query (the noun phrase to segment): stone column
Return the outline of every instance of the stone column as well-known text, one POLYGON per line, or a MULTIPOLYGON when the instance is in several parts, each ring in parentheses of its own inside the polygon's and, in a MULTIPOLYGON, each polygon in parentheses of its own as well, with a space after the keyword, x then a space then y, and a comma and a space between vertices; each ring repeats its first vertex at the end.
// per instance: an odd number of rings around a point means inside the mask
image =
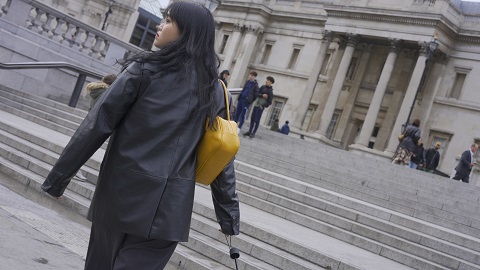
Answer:
POLYGON ((388 83, 392 74, 395 63, 397 58, 398 52, 398 40, 392 38, 391 43, 390 51, 388 55, 385 63, 378 83, 376 88, 361 130, 359 136, 357 143, 363 146, 368 147, 369 141, 375 125, 380 109, 388 83))
POLYGON ((233 59, 237 50, 238 45, 241 35, 242 26, 238 24, 234 24, 234 30, 232 35, 227 42, 227 45, 224 52, 225 57, 223 62, 220 68, 220 71, 228 69, 230 69, 233 59))
POLYGON ((406 122, 408 115, 415 98, 425 68, 427 56, 426 53, 427 47, 426 49, 427 44, 421 43, 420 53, 419 55, 408 86, 404 98, 393 127, 388 144, 387 148, 385 150, 385 154, 393 154, 395 151, 398 144, 398 140, 397 138, 400 134, 402 129, 402 125, 406 122))
POLYGON ((321 45, 320 50, 315 61, 312 71, 308 79, 306 88, 296 112, 295 119, 291 126, 301 129, 313 95, 323 64, 325 60, 330 43, 332 39, 332 31, 324 31, 321 45))
POLYGON ((334 113, 335 108, 349 67, 358 39, 357 35, 348 34, 348 42, 335 78, 329 95, 324 109, 322 114, 320 123, 319 132, 321 135, 325 136, 330 122, 334 113))
POLYGON ((228 85, 234 88, 237 87, 242 87, 243 82, 246 78, 247 68, 252 56, 257 40, 259 34, 263 33, 263 29, 258 27, 257 28, 250 26, 245 29, 246 31, 242 46, 243 53, 237 58, 233 71, 234 72, 230 71, 232 78, 231 82, 228 85))

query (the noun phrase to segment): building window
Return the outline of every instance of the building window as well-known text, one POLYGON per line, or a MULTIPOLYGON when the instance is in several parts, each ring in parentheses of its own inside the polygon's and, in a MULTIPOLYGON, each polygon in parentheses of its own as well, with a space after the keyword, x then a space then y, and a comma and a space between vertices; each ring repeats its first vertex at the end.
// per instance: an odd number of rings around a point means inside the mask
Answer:
POLYGON ((272 47, 273 47, 272 44, 266 44, 265 47, 264 52, 262 56, 260 64, 262 64, 266 65, 268 62, 272 47))
POLYGON ((335 112, 333 115, 328 127, 326 134, 326 137, 329 139, 331 139, 334 133, 338 122, 340 118, 340 112, 335 112))
POLYGON ((323 61, 321 70, 320 74, 323 75, 327 75, 328 65, 331 57, 331 53, 328 53, 325 57, 324 61, 323 61))
POLYGON ((368 144, 368 148, 373 149, 376 139, 377 138, 380 127, 376 126, 375 126, 373 130, 368 144))
POLYGON ((310 126, 313 115, 315 111, 316 107, 315 105, 310 105, 308 109, 307 110, 305 117, 302 124, 302 130, 308 130, 309 126, 310 126))
POLYGON ((157 17, 143 9, 139 7, 139 15, 134 29, 130 38, 130 43, 139 47, 145 50, 149 50, 152 48, 155 37, 157 31, 156 29, 156 25, 160 24, 161 20, 159 17, 157 17))
POLYGON ((281 112, 285 103, 285 100, 279 100, 278 98, 274 98, 272 105, 269 107, 271 107, 268 118, 267 119, 266 125, 270 127, 273 123, 275 119, 279 119, 280 117, 281 112))
POLYGON ((439 164, 441 164, 443 157, 442 153, 445 152, 448 147, 448 145, 453 135, 454 134, 447 133, 443 131, 431 130, 428 139, 428 144, 423 144, 425 145, 424 147, 426 150, 434 147, 435 143, 440 142, 441 146, 439 150, 438 150, 440 154, 440 159, 439 164))
POLYGON ((347 72, 346 79, 351 80, 353 80, 358 62, 358 58, 357 57, 353 57, 351 60, 349 67, 347 72))
POLYGON ((289 69, 294 69, 298 59, 298 57, 300 53, 300 49, 298 48, 294 48, 287 67, 289 69))
POLYGON ((450 93, 449 97, 452 98, 459 99, 466 77, 466 74, 464 73, 456 73, 456 74, 453 86, 450 92, 450 93))
POLYGON ((229 37, 229 35, 225 35, 227 34, 223 35, 222 41, 220 45, 219 54, 224 54, 225 50, 229 37))

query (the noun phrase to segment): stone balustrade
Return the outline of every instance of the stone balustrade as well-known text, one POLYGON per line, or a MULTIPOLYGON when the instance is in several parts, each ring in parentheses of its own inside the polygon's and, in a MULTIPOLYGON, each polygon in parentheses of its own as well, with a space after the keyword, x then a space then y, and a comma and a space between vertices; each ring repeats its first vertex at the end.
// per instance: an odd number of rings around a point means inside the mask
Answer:
POLYGON ((111 56, 111 58, 119 59, 136 52, 140 51, 141 49, 131 44, 122 41, 98 29, 84 23, 72 17, 35 0, 18 0, 14 1, 9 0, 0 2, 0 17, 13 22, 20 26, 28 29, 48 38, 53 41, 76 50, 95 59, 102 61, 111 56))

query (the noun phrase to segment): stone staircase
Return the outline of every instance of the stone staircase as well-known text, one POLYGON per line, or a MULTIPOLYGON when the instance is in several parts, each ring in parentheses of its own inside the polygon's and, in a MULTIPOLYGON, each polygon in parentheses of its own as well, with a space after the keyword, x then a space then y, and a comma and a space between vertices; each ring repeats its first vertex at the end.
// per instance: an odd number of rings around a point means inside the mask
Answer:
MULTIPOLYGON (((363 156, 261 129, 255 139, 241 138, 241 147, 236 159, 237 189, 241 203, 241 234, 233 242, 242 252, 238 264, 239 269, 447 269, 480 269, 480 188, 391 164, 387 161, 363 156)), ((87 113, 54 101, 0 86, 0 172, 41 193, 40 185, 76 128, 87 113)), ((216 222, 208 187, 197 186, 189 242, 179 245, 167 268, 172 269, 231 269, 235 265, 228 255, 228 248, 216 222)), ((80 170, 89 178, 86 182, 72 181, 61 202, 80 214, 85 215, 92 196, 104 150, 100 148, 80 170)))

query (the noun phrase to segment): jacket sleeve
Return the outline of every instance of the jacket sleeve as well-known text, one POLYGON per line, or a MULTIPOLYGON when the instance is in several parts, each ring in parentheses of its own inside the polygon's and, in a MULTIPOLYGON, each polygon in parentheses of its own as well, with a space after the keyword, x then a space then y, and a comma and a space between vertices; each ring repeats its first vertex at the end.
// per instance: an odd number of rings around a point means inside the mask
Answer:
POLYGON ((466 152, 465 150, 462 154, 460 161, 463 165, 465 168, 469 168, 470 166, 470 161, 469 163, 470 157, 470 152, 468 149, 466 152))
POLYGON ((71 179, 85 162, 94 154, 114 131, 136 99, 137 94, 141 80, 141 76, 134 76, 127 71, 123 72, 111 86, 100 98, 77 129, 50 172, 42 185, 42 189, 49 194, 55 197, 62 196, 71 179))
POLYGON ((273 98, 273 91, 271 89, 267 89, 267 94, 268 96, 266 104, 264 104, 265 109, 266 108, 270 106, 272 102, 273 98))
MULTIPOLYGON (((218 176, 214 182, 210 185, 214 207, 217 219, 223 233, 229 235, 238 235, 239 233, 240 212, 239 207, 239 200, 236 191, 236 180, 234 166, 234 159, 232 159, 218 176)), ((225 105, 219 107, 220 108, 217 114, 223 117, 227 116, 226 115, 225 105)), ((231 105, 231 97, 229 94, 229 100, 231 105)), ((223 89, 222 91, 222 101, 223 99, 223 89)), ((219 92, 217 88, 217 93, 219 92)))

